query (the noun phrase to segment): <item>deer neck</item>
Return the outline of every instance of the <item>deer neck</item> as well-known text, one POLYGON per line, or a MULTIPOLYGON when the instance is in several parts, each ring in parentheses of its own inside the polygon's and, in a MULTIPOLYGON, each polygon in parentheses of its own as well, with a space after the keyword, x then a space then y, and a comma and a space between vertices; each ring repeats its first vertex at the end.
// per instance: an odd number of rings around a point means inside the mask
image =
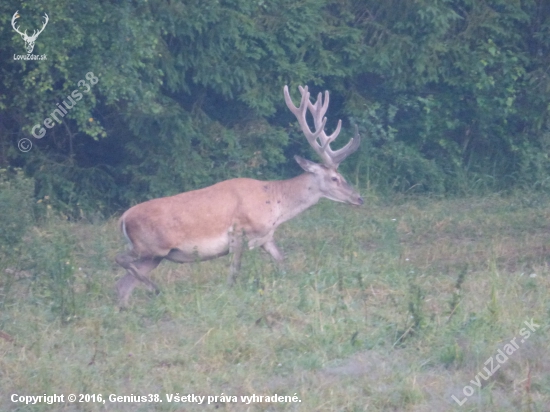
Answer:
POLYGON ((277 220, 279 224, 291 219, 305 210, 316 204, 321 199, 321 194, 314 175, 310 173, 304 173, 294 178, 281 181, 274 181, 272 186, 274 202, 277 206, 278 214, 277 220))

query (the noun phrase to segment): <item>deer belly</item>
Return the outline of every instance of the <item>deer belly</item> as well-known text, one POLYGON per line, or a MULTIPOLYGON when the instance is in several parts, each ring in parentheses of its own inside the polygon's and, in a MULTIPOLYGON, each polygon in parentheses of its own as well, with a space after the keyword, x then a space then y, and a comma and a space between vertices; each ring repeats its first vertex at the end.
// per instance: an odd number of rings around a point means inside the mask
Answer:
POLYGON ((191 242, 185 243, 176 248, 172 249, 166 257, 166 259, 181 263, 192 262, 198 260, 206 260, 225 255, 229 252, 229 243, 228 234, 223 235, 215 238, 202 239, 191 242))

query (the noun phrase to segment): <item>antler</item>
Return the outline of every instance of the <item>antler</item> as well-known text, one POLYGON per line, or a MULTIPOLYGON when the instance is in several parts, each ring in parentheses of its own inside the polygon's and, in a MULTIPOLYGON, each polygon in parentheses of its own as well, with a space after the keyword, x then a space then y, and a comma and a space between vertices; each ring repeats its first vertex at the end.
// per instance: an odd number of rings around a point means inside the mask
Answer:
POLYGON ((45 19, 43 26, 38 32, 34 30, 32 35, 28 36, 26 33, 27 30, 23 33, 19 31, 19 26, 16 27, 15 24, 16 19, 20 17, 18 14, 18 11, 16 11, 13 16, 11 21, 13 29, 24 38, 25 41, 35 41, 38 36, 45 28, 49 20, 47 13, 46 12, 44 17, 45 19))
POLYGON ((24 37, 26 37, 26 30, 25 33, 22 33, 18 30, 19 26, 17 28, 15 25, 15 20, 21 16, 18 15, 18 11, 16 11, 13 16, 11 21, 13 29, 19 34, 24 37))
POLYGON ((284 90, 285 101, 289 109, 296 117, 304 134, 310 145, 321 158, 325 166, 336 169, 342 161, 358 149, 360 144, 360 137, 356 126, 355 136, 342 148, 334 151, 330 148, 330 144, 337 138, 341 130, 341 120, 339 120, 336 129, 331 135, 327 135, 324 130, 327 118, 323 116, 327 113, 329 102, 329 92, 325 90, 325 95, 324 102, 320 92, 315 103, 311 103, 307 85, 306 87, 298 86, 302 97, 299 108, 295 106, 289 94, 288 87, 286 84, 284 90), (308 108, 312 115, 314 120, 315 131, 313 133, 307 123, 306 117, 308 108))
POLYGON ((30 36, 35 39, 36 39, 40 33, 44 30, 49 20, 49 17, 46 12, 44 16, 45 20, 43 24, 43 26, 35 35, 33 31, 33 36, 30 36))

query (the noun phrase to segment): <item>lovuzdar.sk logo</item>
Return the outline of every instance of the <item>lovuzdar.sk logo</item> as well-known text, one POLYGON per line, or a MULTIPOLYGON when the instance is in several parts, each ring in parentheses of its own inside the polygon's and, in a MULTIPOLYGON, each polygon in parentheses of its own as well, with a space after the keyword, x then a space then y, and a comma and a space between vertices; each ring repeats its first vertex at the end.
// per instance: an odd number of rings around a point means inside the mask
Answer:
POLYGON ((14 55, 14 60, 46 60, 46 55, 36 55, 32 54, 34 49, 35 43, 38 37, 42 32, 45 28, 49 20, 48 14, 44 13, 44 21, 41 29, 37 30, 33 30, 33 35, 28 35, 26 29, 23 33, 19 29, 20 26, 16 26, 16 21, 20 16, 17 10, 13 16, 11 22, 13 29, 21 36, 25 43, 25 47, 27 51, 26 55, 14 55))

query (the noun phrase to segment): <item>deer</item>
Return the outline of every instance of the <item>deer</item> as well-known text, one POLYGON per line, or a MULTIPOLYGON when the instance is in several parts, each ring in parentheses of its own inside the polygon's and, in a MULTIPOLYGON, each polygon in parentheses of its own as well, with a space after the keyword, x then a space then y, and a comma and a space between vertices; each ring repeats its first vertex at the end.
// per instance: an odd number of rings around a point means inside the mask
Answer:
POLYGON ((28 37, 26 29, 24 33, 18 30, 20 26, 15 27, 15 22, 20 16, 17 10, 13 16, 11 22, 13 28, 17 33, 21 35, 26 44, 26 49, 29 54, 32 54, 35 44, 35 42, 38 37, 45 28, 49 20, 48 14, 44 13, 44 18, 45 20, 41 29, 39 30, 34 30, 32 35, 28 37))
POLYGON ((301 101, 299 107, 295 106, 285 84, 284 95, 286 105, 296 118, 305 137, 314 151, 322 160, 321 165, 296 155, 294 158, 304 173, 288 180, 263 181, 247 178, 236 178, 220 182, 211 186, 174 195, 150 200, 131 207, 119 218, 119 228, 129 244, 129 250, 116 256, 115 261, 126 270, 126 274, 116 282, 116 289, 121 310, 127 306, 129 297, 136 286, 141 285, 158 294, 160 289, 149 277, 149 273, 156 268, 163 259, 178 263, 188 263, 213 259, 232 253, 227 283, 233 285, 240 270, 243 250, 246 246, 250 249, 261 247, 280 265, 284 256, 274 242, 274 233, 279 226, 317 203, 322 198, 357 206, 363 205, 363 199, 337 170, 340 163, 359 148, 360 136, 356 125, 354 135, 346 145, 335 151, 329 146, 340 134, 342 123, 340 119, 332 134, 328 135, 324 129, 327 120, 325 116, 329 105, 329 92, 325 91, 324 100, 320 92, 315 103, 311 102, 308 87, 299 86, 301 101), (313 132, 306 118, 308 111, 313 118, 313 132))

